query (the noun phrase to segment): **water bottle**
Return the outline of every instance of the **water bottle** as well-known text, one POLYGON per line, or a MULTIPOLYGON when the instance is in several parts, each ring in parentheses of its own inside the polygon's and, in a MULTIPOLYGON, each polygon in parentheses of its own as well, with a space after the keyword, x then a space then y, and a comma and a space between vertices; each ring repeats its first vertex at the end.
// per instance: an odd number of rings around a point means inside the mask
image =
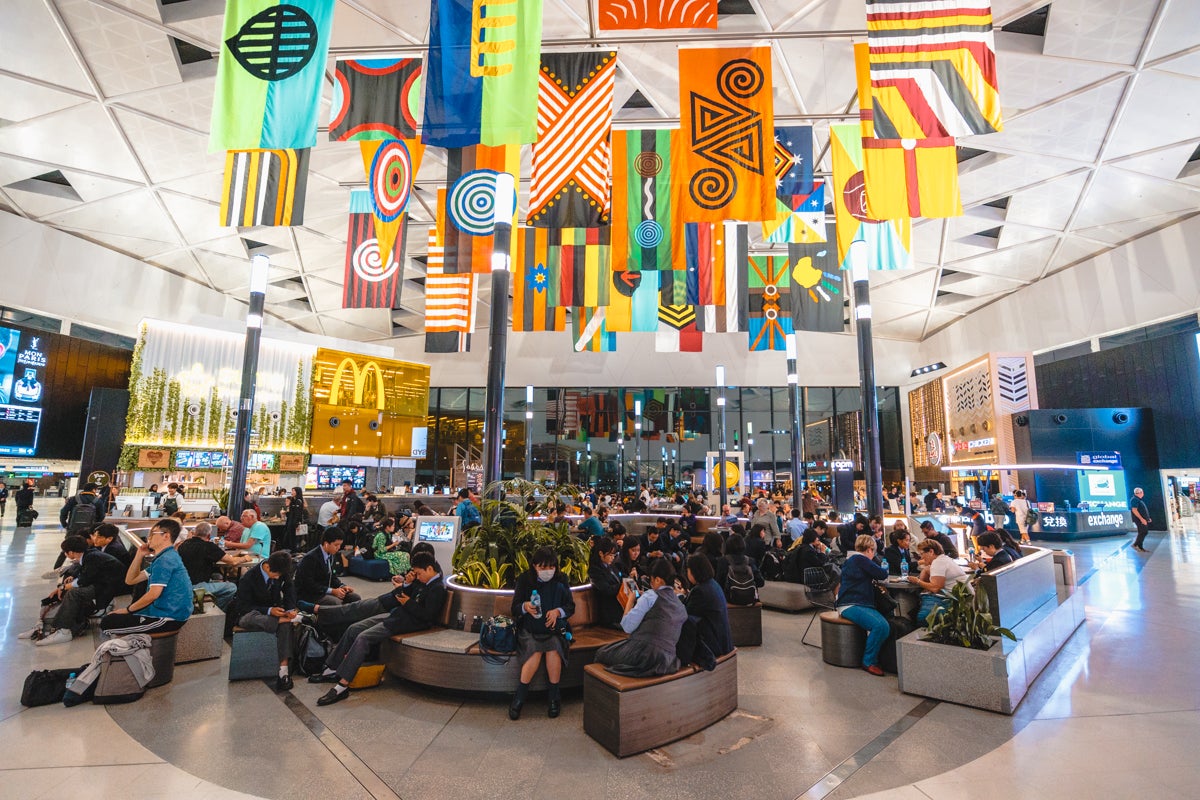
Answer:
POLYGON ((65 683, 65 690, 70 691, 76 679, 76 672, 71 672, 68 677, 65 683))
POLYGON ((909 573, 909 563, 907 558, 902 557, 900 564, 900 575, 903 580, 907 580, 909 573))
POLYGON ((542 615, 542 608, 540 594, 536 589, 532 591, 530 601, 534 608, 533 617, 539 619, 542 615))

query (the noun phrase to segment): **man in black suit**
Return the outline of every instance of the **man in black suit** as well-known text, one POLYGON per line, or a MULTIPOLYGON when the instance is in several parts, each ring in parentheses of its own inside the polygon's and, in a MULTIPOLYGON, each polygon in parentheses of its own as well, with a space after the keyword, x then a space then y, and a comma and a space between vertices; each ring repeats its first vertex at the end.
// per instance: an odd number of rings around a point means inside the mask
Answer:
POLYGON ((289 661, 292 650, 292 638, 295 627, 292 623, 297 616, 295 587, 291 577, 292 565, 290 554, 280 550, 246 573, 240 580, 234 605, 239 626, 246 629, 271 633, 277 636, 277 654, 280 662, 278 678, 275 687, 276 691, 290 690, 294 685, 289 672, 289 661))
POLYGON ((316 701, 322 706, 338 702, 349 696, 349 686, 372 646, 396 634, 429 629, 438 617, 446 598, 446 590, 437 564, 432 555, 423 551, 411 556, 411 571, 415 580, 412 584, 397 588, 382 604, 389 614, 382 622, 367 619, 350 626, 327 661, 327 667, 323 674, 310 677, 309 681, 315 683, 337 681, 336 685, 316 701))
POLYGON ((333 559, 342 548, 344 535, 339 527, 331 527, 326 529, 322 536, 322 544, 305 554, 296 569, 295 580, 297 599, 302 609, 311 610, 310 606, 321 605, 339 605, 363 599, 349 587, 344 585, 333 571, 333 559))

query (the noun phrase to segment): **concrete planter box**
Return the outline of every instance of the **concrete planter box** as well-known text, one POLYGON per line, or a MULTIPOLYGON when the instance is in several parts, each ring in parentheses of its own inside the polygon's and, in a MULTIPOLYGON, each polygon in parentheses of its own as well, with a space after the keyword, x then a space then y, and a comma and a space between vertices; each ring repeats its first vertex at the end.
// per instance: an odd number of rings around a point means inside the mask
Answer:
POLYGON ((1084 620, 1084 606, 1081 593, 1061 586, 1056 596, 1012 629, 1019 640, 999 639, 987 652, 925 641, 926 630, 922 629, 905 636, 898 643, 899 688, 904 692, 1012 715, 1035 680, 1084 620))
POLYGON ((1027 691, 1024 657, 1017 643, 996 640, 988 651, 984 651, 943 644, 925 640, 926 631, 918 630, 902 638, 898 643, 899 689, 904 692, 1011 715, 1027 691))

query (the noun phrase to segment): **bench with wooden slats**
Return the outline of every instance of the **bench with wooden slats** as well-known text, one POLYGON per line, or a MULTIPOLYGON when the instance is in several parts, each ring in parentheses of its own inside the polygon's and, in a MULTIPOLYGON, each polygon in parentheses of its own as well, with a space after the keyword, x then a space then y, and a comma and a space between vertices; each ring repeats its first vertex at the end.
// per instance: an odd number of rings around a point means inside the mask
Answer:
POLYGON ((584 671, 584 728, 586 733, 618 757, 625 757, 673 742, 699 732, 733 712, 738 704, 736 650, 718 659, 715 671, 704 671, 690 665, 670 675, 638 678, 613 674, 598 664, 589 664, 584 671))

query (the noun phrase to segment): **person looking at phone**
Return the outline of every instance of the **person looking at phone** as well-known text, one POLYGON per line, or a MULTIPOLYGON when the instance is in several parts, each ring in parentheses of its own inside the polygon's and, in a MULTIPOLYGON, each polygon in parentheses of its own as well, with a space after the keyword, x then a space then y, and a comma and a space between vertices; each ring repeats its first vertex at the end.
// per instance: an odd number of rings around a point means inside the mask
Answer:
POLYGON ((618 560, 618 567, 622 575, 637 580, 644 569, 645 561, 642 557, 643 551, 641 537, 634 535, 626 535, 621 554, 618 560))
POLYGON ((192 584, 186 568, 174 545, 181 531, 181 524, 176 519, 163 519, 154 525, 134 555, 125 575, 125 584, 134 586, 145 581, 149 584, 146 592, 125 608, 106 615, 101 621, 101 629, 108 638, 138 633, 152 634, 179 630, 190 616, 194 605, 192 584), (148 570, 143 568, 144 561, 152 552, 155 556, 148 570))
POLYGON ((651 590, 627 599, 621 625, 630 638, 603 646, 596 652, 595 662, 604 665, 608 671, 618 674, 639 677, 672 674, 680 668, 676 650, 681 631, 689 614, 674 590, 675 569, 667 559, 655 559, 650 566, 651 590))
POLYGON ((288 552, 280 551, 273 554, 242 576, 239 583, 233 606, 238 625, 244 629, 269 633, 276 636, 279 673, 275 686, 277 692, 293 689, 293 682, 290 676, 289 661, 293 646, 292 637, 296 627, 292 623, 298 615, 295 585, 292 579, 292 559, 288 552))
POLYGON ((611 627, 618 627, 624 609, 618 599, 623 583, 627 576, 623 574, 617 559, 617 546, 611 538, 605 536, 596 540, 590 556, 588 574, 596 601, 596 614, 599 624, 611 627))
POLYGON ((576 609, 569 584, 558 568, 558 556, 553 548, 546 546, 537 550, 531 559, 531 568, 517 578, 510 614, 517 623, 517 658, 521 665, 519 683, 508 711, 510 720, 519 719, 530 685, 544 658, 548 685, 548 717, 557 718, 560 712, 559 684, 563 665, 567 659, 566 622, 576 609))

